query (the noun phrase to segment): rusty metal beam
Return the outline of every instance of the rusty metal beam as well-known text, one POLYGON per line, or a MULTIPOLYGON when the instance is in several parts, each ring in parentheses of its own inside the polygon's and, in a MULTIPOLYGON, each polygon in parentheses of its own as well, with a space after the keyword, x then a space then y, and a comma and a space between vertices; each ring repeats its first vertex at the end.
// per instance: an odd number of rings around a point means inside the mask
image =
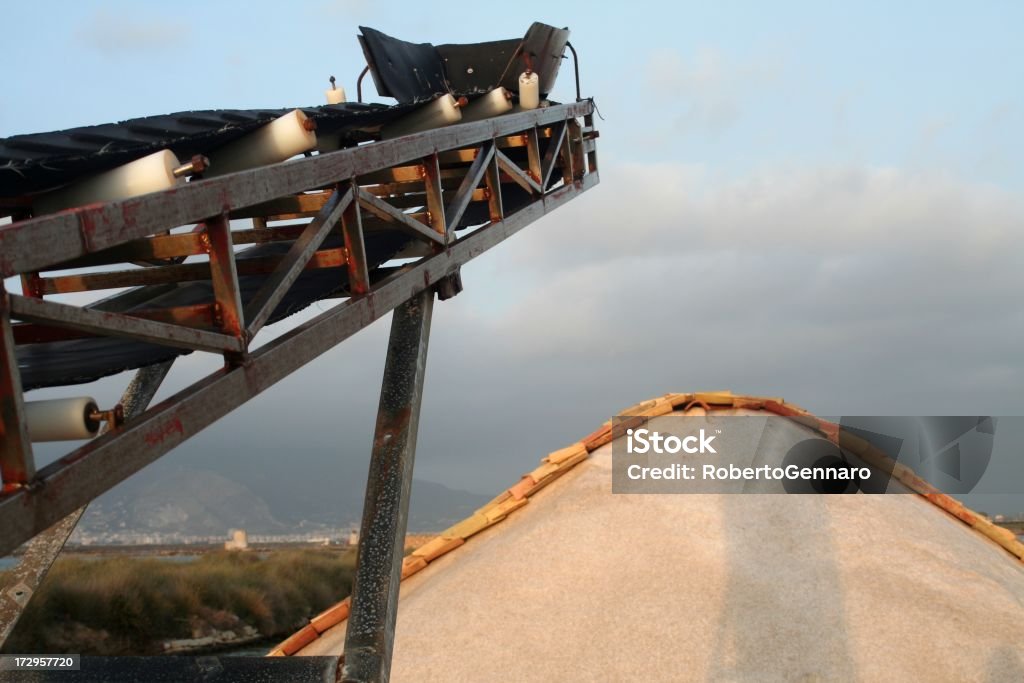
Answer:
POLYGON ((444 239, 442 235, 432 230, 419 221, 413 218, 362 189, 358 189, 358 201, 361 206, 380 218, 384 220, 393 222, 396 227, 413 236, 433 243, 444 244, 444 239))
MULTIPOLYGON (((210 280, 210 266, 206 263, 192 263, 123 270, 69 275, 43 279, 44 292, 48 295, 139 286, 146 286, 210 280)), ((269 256, 236 260, 236 270, 239 275, 258 275, 272 273, 278 266, 284 256, 269 256)), ((339 267, 345 263, 344 249, 336 248, 317 251, 306 265, 304 269, 313 269, 339 267)), ((296 227, 304 229, 304 225, 296 227)))
POLYGON ((575 178, 582 177, 583 173, 582 151, 578 142, 580 138, 580 127, 576 120, 569 120, 565 137, 559 153, 561 160, 563 182, 567 184, 573 182, 575 178))
POLYGON ((38 272, 22 273, 20 278, 21 280, 23 295, 38 298, 43 298, 42 281, 38 272))
POLYGON ((23 321, 54 325, 96 334, 134 339, 173 347, 218 352, 240 352, 245 349, 241 340, 236 337, 200 329, 139 318, 130 315, 79 307, 17 295, 9 295, 11 315, 23 321))
POLYGON ((564 205, 600 181, 594 173, 573 184, 560 187, 502 220, 481 228, 434 255, 398 271, 375 285, 368 295, 347 300, 260 347, 241 365, 223 368, 164 401, 115 433, 103 435, 38 471, 38 487, 17 489, 0 497, 0 557, 139 470, 304 365, 366 327, 414 295, 431 288, 460 267, 554 209, 564 205))
POLYGON ((341 680, 350 683, 386 683, 389 678, 409 504, 434 298, 434 291, 426 290, 396 308, 393 314, 366 490, 352 594, 351 611, 347 624, 341 680))
MULTIPOLYGON (((422 183, 422 169, 418 164, 385 169, 358 176, 361 184, 373 183, 383 185, 400 185, 422 183)), ((459 179, 465 167, 475 159, 475 148, 471 148, 447 151, 436 153, 442 170, 441 175, 442 180, 459 179)), ((492 140, 498 148, 516 151, 527 146, 527 135, 519 135, 492 140)), ((540 137, 550 137, 551 129, 545 128, 537 132, 540 137)))
POLYGON ((557 161, 562 155, 562 149, 568 126, 567 122, 563 121, 555 125, 541 164, 541 172, 539 180, 541 187, 548 189, 551 176, 557 161))
MULTIPOLYGON (((424 179, 424 171, 422 163, 406 166, 397 166, 361 175, 356 179, 360 185, 368 185, 381 187, 387 190, 381 194, 389 194, 395 192, 406 192, 411 188, 419 187, 419 191, 422 191, 424 179)), ((446 168, 441 170, 440 176, 443 181, 459 181, 464 173, 464 166, 457 168, 446 168)))
MULTIPOLYGON (((49 270, 58 270, 89 267, 142 260, 153 260, 207 254, 209 250, 208 237, 200 232, 154 236, 139 240, 135 240, 119 246, 67 262, 53 265, 49 270)), ((232 242, 236 245, 244 245, 293 240, 300 235, 305 225, 289 225, 270 228, 256 228, 249 230, 232 230, 232 242)))
POLYGON ((264 325, 329 232, 334 228, 342 214, 353 201, 353 192, 351 189, 343 194, 334 193, 317 216, 294 242, 285 256, 249 302, 245 308, 244 317, 247 322, 246 334, 250 339, 255 336, 264 325))
MULTIPOLYGON (((410 193, 398 195, 391 195, 387 196, 388 203, 397 208, 402 209, 425 207, 427 202, 425 193, 422 191, 419 193, 410 193)), ((456 192, 462 181, 461 179, 458 183, 444 183, 444 196, 449 204, 455 196, 456 192)), ((484 201, 486 198, 482 190, 473 194, 473 201, 484 201)), ((375 191, 376 187, 370 187, 366 189, 373 194, 381 195, 375 191)))
MULTIPOLYGON (((591 141, 598 135, 594 128, 593 110, 592 109, 584 114, 584 127, 582 131, 582 141, 591 141)), ((586 150, 587 170, 593 173, 598 172, 598 161, 596 147, 586 150)), ((584 144, 579 145, 582 153, 584 144)))
POLYGON ((436 153, 423 158, 423 177, 425 185, 425 195, 428 210, 427 214, 428 222, 434 230, 441 238, 442 244, 447 243, 449 234, 447 221, 445 213, 441 172, 437 154, 436 153))
POLYGON ((487 140, 591 113, 594 107, 589 100, 511 114, 482 121, 456 125, 280 164, 208 179, 152 194, 99 205, 92 205, 18 222, 0 228, 0 277, 45 269, 49 266, 179 226, 198 223, 225 210, 233 210, 316 188, 330 186, 342 179, 420 159, 439 150, 476 146, 487 140))
MULTIPOLYGON (((160 322, 208 329, 216 326, 215 305, 210 303, 132 311, 131 316, 160 322)), ((18 345, 34 343, 44 343, 101 336, 96 333, 31 323, 20 323, 12 326, 15 342, 18 345)))
POLYGON ((446 216, 450 230, 454 230, 460 221, 482 179, 484 174, 493 158, 495 148, 492 143, 486 143, 477 151, 477 155, 457 191, 455 197, 450 203, 446 212, 446 216))
POLYGON ((229 219, 225 212, 206 221, 206 230, 210 244, 209 266, 211 282, 223 332, 238 339, 244 351, 242 336, 245 325, 229 219))
POLYGON ((24 414, 23 396, 15 349, 15 344, 11 323, 11 295, 6 293, 2 279, 0 279, 0 491, 10 490, 28 483, 36 475, 31 443, 24 414))
POLYGON ((502 201, 500 171, 496 156, 486 165, 485 176, 485 182, 489 212, 490 222, 497 222, 503 220, 504 216, 504 210, 502 201))
MULTIPOLYGON (((316 193, 305 193, 279 198, 266 202, 232 211, 229 216, 233 219, 249 218, 264 219, 269 216, 320 211, 332 194, 331 189, 316 193)), ((264 229, 255 226, 254 229, 264 229)))
POLYGON ((521 169, 503 153, 499 150, 495 150, 495 154, 498 165, 510 178, 528 192, 534 194, 538 194, 542 192, 540 185, 529 175, 521 169))
MULTIPOLYGON (((349 293, 353 296, 360 296, 366 294, 370 288, 370 277, 368 260, 365 247, 361 210, 358 202, 352 201, 342 215, 342 232, 347 258, 349 293)), ((353 180, 349 185, 349 192, 355 193, 359 188, 353 180)))
POLYGON ((154 236, 146 239, 136 240, 99 252, 66 262, 55 264, 48 269, 52 270, 73 269, 144 260, 164 259, 208 253, 208 244, 206 236, 199 233, 191 232, 176 234, 154 236))
POLYGON ((528 166, 527 175, 535 180, 540 187, 542 176, 542 164, 539 145, 539 140, 536 128, 532 128, 524 134, 527 141, 527 148, 528 166))

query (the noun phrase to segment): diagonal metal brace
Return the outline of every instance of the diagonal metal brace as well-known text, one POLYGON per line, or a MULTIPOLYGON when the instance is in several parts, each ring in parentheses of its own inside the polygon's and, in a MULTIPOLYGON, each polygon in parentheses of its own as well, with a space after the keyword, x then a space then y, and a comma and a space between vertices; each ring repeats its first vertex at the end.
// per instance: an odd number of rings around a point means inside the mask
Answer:
POLYGON ((499 166, 512 180, 529 193, 534 194, 538 194, 542 193, 542 189, 536 180, 521 169, 500 150, 495 149, 495 154, 499 166))
POLYGON ((397 228, 413 236, 434 244, 443 245, 445 241, 444 236, 428 227, 365 190, 360 188, 358 192, 358 200, 360 205, 371 213, 386 221, 393 223, 397 228))
POLYGON ((449 227, 452 231, 457 227, 470 202, 474 191, 480 184, 494 154, 495 147, 493 141, 485 144, 478 150, 476 157, 467 172, 451 203, 445 212, 449 227))
POLYGON ((314 219, 309 223, 267 280, 263 284, 245 308, 244 317, 247 323, 247 335, 251 339, 264 325, 330 231, 334 228, 342 214, 353 200, 353 191, 350 189, 343 193, 335 192, 314 219))

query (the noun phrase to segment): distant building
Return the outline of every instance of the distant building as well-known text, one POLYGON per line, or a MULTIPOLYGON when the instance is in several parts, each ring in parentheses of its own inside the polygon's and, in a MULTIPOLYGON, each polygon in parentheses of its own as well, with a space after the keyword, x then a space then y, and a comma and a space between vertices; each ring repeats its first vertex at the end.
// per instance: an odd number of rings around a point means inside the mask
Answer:
POLYGON ((348 539, 348 545, 353 547, 358 545, 359 537, 359 529, 352 529, 349 534, 348 539))
POLYGON ((233 551, 236 550, 248 550, 248 543, 247 532, 243 529, 234 529, 229 532, 231 536, 231 540, 225 542, 224 546, 225 550, 233 551))

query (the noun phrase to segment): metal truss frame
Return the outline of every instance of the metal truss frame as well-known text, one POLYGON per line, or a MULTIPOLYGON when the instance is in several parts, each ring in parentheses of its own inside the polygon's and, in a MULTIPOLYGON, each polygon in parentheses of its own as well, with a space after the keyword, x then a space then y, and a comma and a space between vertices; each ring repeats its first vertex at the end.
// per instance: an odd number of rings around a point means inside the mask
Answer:
POLYGON ((129 200, 89 206, 0 226, 0 276, 21 276, 24 294, 0 294, 0 557, 40 534, 30 547, 0 608, 1 643, 89 502, 337 344, 394 310, 360 541, 351 622, 354 626, 340 677, 354 681, 387 681, 427 347, 434 294, 443 300, 461 292, 460 267, 599 182, 592 101, 584 100, 349 148, 329 154, 213 178, 129 200), (127 421, 37 471, 29 436, 15 352, 16 345, 100 336, 123 338, 222 355, 225 366, 145 411, 170 364, 141 370, 125 395, 127 421), (348 299, 256 349, 251 343, 305 269, 345 268, 348 299), (214 299, 208 303, 138 310, 77 306, 45 299, 49 295, 143 286, 149 291, 195 281, 210 281, 214 299), (397 230, 419 244, 418 261, 373 269, 367 258, 367 232, 397 230), (283 257, 238 259, 237 245, 290 242, 283 257), (489 219, 461 236, 456 232, 473 202, 485 204, 489 219), (243 306, 239 275, 266 274, 256 294, 243 306), (504 196, 513 186, 526 203, 510 214, 504 196), (343 248, 321 248, 331 232, 339 233, 343 248), (253 229, 231 229, 231 219, 252 219, 253 229), (183 263, 185 257, 205 255, 209 262, 183 263), (146 266, 111 270, 118 263, 146 266))
MULTIPOLYGON (((23 294, 0 293, 0 556, 80 510, 84 505, 299 368, 393 310, 403 311, 393 319, 359 557, 383 557, 381 566, 357 570, 355 605, 366 603, 367 616, 384 599, 383 619, 363 619, 362 633, 388 633, 381 647, 351 680, 387 680, 397 589, 365 576, 391 577, 400 569, 417 420, 434 292, 443 300, 461 291, 460 267, 599 182, 592 101, 584 100, 440 129, 218 177, 127 200, 92 205, 0 226, 0 277, 21 277, 23 294), (96 336, 119 337, 222 355, 225 366, 155 406, 129 414, 126 422, 37 471, 24 418, 24 401, 15 352, 17 345, 96 336), (349 282, 346 300, 256 349, 251 343, 305 269, 344 268, 349 282), (137 286, 166 287, 198 279, 211 281, 214 300, 203 304, 130 311, 68 305, 45 299, 49 295, 137 286), (363 235, 383 230, 401 231, 420 245, 416 262, 371 270, 363 235), (280 257, 236 259, 236 245, 290 241, 288 251, 280 257), (473 202, 486 204, 489 221, 460 236, 455 231, 473 202), (266 274, 257 294, 243 307, 238 276, 266 274), (513 187, 529 201, 507 214, 503 195, 513 187), (385 486, 374 479, 375 468, 390 471, 398 479, 385 486), (332 231, 343 237, 343 248, 320 248, 332 231), (399 437, 389 449, 378 443, 383 430, 399 437), (253 229, 233 230, 230 220, 252 219, 253 229), (209 262, 183 263, 188 256, 205 255, 209 262), (110 270, 119 263, 146 266, 110 270), (409 377, 409 362, 421 369, 409 377), (190 232, 171 231, 193 225, 190 232)), ((53 530, 55 542, 67 533, 53 530)))

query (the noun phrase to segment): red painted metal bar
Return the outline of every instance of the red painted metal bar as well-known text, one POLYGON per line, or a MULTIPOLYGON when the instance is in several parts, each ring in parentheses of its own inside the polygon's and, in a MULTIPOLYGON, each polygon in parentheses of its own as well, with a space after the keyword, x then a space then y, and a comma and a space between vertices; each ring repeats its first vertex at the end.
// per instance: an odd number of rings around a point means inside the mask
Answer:
POLYGON ((430 288, 468 262, 536 220, 596 185, 600 178, 593 173, 575 183, 557 188, 501 221, 486 226, 452 244, 449 248, 407 267, 376 284, 367 295, 347 300, 257 349, 240 365, 224 368, 167 399, 117 431, 101 436, 37 472, 37 486, 18 489, 0 497, 0 556, 4 554, 152 462, 231 411, 387 313, 411 297, 430 288))
POLYGON ((0 276, 4 277, 34 271, 179 226, 198 223, 227 209, 238 209, 315 188, 331 186, 341 179, 420 159, 441 149, 452 149, 476 145, 500 135, 509 135, 536 126, 545 125, 592 113, 592 102, 585 101, 512 114, 483 121, 457 125, 298 160, 270 167, 249 170, 187 184, 182 187, 120 201, 88 206, 15 223, 0 228, 0 276))

